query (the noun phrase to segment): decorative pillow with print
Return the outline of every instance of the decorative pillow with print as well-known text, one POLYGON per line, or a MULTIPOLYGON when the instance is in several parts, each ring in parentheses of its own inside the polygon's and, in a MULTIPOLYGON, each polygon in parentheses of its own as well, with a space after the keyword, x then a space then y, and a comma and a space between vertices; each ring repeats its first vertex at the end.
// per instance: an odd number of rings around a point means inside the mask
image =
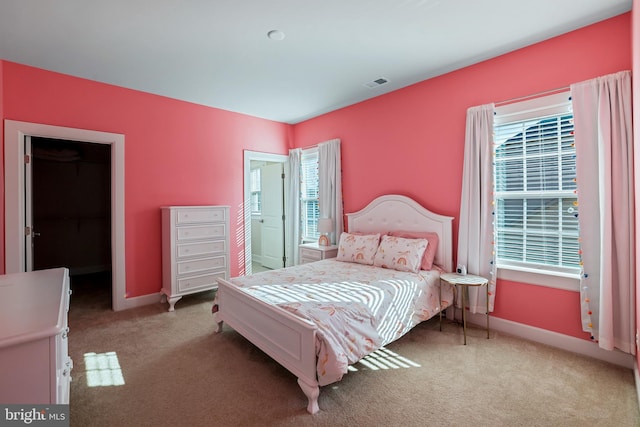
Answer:
POLYGON ((383 236, 374 258, 374 265, 380 267, 392 269, 400 271, 419 272, 423 256, 428 244, 427 239, 409 239, 385 235, 383 236))
POLYGON ((437 233, 433 232, 421 232, 399 231, 394 231, 387 233, 391 236, 414 239, 419 239, 423 238, 428 241, 428 245, 423 255, 421 267, 422 270, 431 270, 432 268, 439 242, 439 237, 437 233))
POLYGON ((336 259, 341 261, 372 265, 378 246, 380 239, 380 234, 359 235, 343 232, 340 237, 338 252, 336 259))

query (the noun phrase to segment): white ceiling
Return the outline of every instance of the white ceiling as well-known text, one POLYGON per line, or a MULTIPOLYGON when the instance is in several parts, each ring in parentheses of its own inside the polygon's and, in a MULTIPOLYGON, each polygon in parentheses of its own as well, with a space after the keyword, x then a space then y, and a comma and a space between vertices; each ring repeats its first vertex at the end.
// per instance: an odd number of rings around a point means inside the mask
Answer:
POLYGON ((507 52, 631 10, 632 0, 231 0, 3 0, 0 4, 0 58, 10 61, 205 105, 288 123, 295 123, 507 52), (267 38, 269 30, 281 30, 286 37, 279 41, 267 38), (390 82, 372 89, 364 85, 381 77, 390 82))

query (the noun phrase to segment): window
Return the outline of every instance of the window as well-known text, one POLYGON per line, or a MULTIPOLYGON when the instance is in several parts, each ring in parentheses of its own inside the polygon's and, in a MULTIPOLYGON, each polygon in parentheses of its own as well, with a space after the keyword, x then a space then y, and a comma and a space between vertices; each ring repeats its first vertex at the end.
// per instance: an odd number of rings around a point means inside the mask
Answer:
POLYGON ((251 197, 250 201, 251 207, 251 213, 254 215, 260 215, 262 206, 261 199, 261 168, 257 168, 250 171, 250 185, 251 197))
POLYGON ((301 238, 303 242, 317 241, 319 235, 317 227, 319 216, 319 195, 318 191, 319 187, 318 166, 318 149, 304 150, 301 156, 301 184, 300 188, 301 194, 301 210, 300 214, 301 224, 301 238))
POLYGON ((494 126, 495 245, 497 266, 502 268, 543 270, 548 273, 579 274, 580 266, 574 135, 570 100, 566 92, 548 97, 497 108, 494 126))

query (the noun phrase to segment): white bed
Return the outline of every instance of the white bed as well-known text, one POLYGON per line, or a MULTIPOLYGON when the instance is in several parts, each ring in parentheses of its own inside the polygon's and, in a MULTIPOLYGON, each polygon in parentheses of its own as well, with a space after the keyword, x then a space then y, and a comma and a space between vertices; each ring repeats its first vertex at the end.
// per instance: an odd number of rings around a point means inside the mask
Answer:
MULTIPOLYGON (((295 375, 302 390, 308 398, 307 410, 313 414, 319 410, 318 401, 320 386, 339 379, 339 373, 326 379, 320 376, 319 345, 326 335, 314 322, 272 303, 262 290, 266 288, 271 293, 273 287, 253 287, 263 282, 278 286, 290 287, 305 283, 321 283, 325 286, 340 285, 341 274, 356 275, 357 281, 367 284, 377 279, 386 283, 407 282, 411 279, 393 270, 372 266, 348 265, 332 259, 267 273, 261 273, 229 281, 220 279, 215 303, 218 331, 222 331, 222 323, 226 322, 231 327, 295 375), (339 272, 337 279, 332 276, 334 268, 332 264, 337 266, 337 270, 348 268, 348 273, 339 272)), ((397 195, 385 195, 374 200, 362 210, 347 215, 348 233, 374 234, 397 231, 414 232, 436 232, 439 238, 434 263, 446 271, 452 271, 452 218, 432 213, 408 197, 397 195)), ((425 295, 420 315, 407 322, 409 329, 419 322, 442 312, 453 299, 441 296, 439 273, 434 267, 430 272, 422 271, 416 275, 422 280, 418 286, 426 286, 420 293, 425 295), (428 294, 433 295, 435 285, 438 291, 438 297, 428 302, 428 294)), ((382 342, 389 342, 404 334, 404 329, 382 342)))

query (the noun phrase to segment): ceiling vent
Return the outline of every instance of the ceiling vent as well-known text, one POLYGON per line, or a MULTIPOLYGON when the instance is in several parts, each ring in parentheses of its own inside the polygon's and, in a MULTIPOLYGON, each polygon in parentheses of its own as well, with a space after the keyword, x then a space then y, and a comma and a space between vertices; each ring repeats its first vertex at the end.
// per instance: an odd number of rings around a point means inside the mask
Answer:
POLYGON ((364 84, 365 86, 371 88, 375 88, 377 87, 388 83, 388 79, 384 78, 378 78, 378 79, 368 82, 364 84))

